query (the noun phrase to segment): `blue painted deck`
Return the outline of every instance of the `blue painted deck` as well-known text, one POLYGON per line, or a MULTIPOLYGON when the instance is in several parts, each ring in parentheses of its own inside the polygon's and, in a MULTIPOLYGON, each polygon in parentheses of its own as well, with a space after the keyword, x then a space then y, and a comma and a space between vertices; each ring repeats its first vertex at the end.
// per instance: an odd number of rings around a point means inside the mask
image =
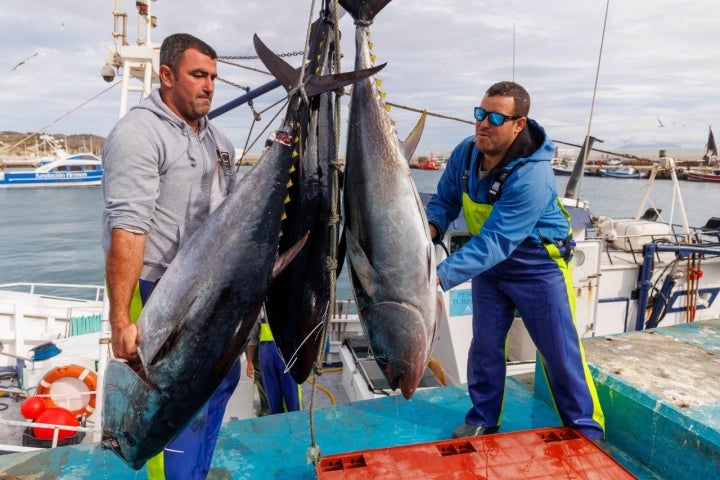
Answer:
MULTIPOLYGON (((720 375, 720 320, 588 340, 585 345, 606 416, 608 440, 601 446, 640 479, 716 478, 720 468, 720 402, 716 396, 720 375), (653 466, 653 474, 643 466, 640 461, 653 466), (694 392, 700 396, 695 399, 683 397, 694 392), (679 387, 692 383, 686 393, 679 387), (705 374, 714 381, 707 386, 705 374), (637 378, 649 384, 639 386, 637 378), (688 375, 698 381, 688 383, 688 375)), ((314 413, 315 437, 324 455, 449 439, 454 427, 462 421, 469 404, 465 385, 418 391, 410 402, 398 396, 321 408, 314 413)), ((213 464, 231 471, 234 479, 316 479, 315 468, 306 462, 306 453, 311 442, 308 412, 295 413, 229 422, 222 429, 213 464)), ((114 455, 94 443, 34 452, 0 456, 0 474, 36 480, 146 479, 145 470, 135 472, 114 455)), ((534 396, 522 382, 509 378, 501 432, 560 426, 554 410, 543 399, 542 389, 534 396)))
MULTIPOLYGON (((462 422, 469 403, 465 386, 456 386, 417 392, 409 402, 400 396, 395 396, 316 409, 314 416, 316 442, 325 455, 375 448, 448 439, 457 424, 462 422)), ((213 464, 231 470, 234 479, 316 479, 315 468, 306 462, 306 453, 311 441, 308 412, 294 412, 288 414, 231 422, 224 425, 217 446, 213 464)), ((20 476, 39 473, 37 480, 52 479, 145 479, 146 475, 143 469, 136 473, 112 453, 101 449, 98 444, 85 444, 36 452, 0 456, 0 474, 20 476)), ((505 409, 503 420, 503 432, 559 425, 557 417, 548 405, 534 397, 520 382, 509 379, 507 403, 512 406, 505 409)))
POLYGON ((589 340, 583 342, 606 418, 607 440, 637 460, 651 466, 653 471, 663 479, 718 478, 720 469, 720 320, 708 320, 589 340))

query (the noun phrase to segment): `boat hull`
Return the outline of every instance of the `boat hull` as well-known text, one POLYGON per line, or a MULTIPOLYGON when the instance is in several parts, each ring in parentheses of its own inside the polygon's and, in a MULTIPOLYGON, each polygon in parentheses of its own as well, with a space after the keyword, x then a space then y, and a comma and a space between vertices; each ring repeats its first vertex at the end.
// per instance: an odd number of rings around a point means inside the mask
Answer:
POLYGON ((686 175, 686 180, 697 182, 703 182, 720 183, 720 175, 716 174, 707 173, 687 172, 686 175))
POLYGON ((80 176, 67 174, 55 174, 42 176, 44 174, 5 174, 0 181, 0 188, 25 188, 48 187, 68 187, 91 186, 97 186, 101 185, 102 171, 97 174, 84 174, 80 176))

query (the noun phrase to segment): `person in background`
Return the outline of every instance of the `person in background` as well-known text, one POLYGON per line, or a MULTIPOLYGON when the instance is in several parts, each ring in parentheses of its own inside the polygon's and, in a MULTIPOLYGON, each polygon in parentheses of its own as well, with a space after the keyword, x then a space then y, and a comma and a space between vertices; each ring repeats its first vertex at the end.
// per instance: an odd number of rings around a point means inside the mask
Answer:
MULTIPOLYGON (((137 345, 139 340, 135 322, 140 313, 136 306, 144 303, 178 251, 211 213, 211 187, 213 179, 221 178, 221 195, 226 195, 235 183, 235 171, 228 160, 235 157, 233 143, 209 122, 207 115, 211 106, 217 74, 217 54, 208 44, 189 34, 179 33, 168 36, 161 45, 159 74, 160 86, 118 121, 104 144, 102 189, 105 205, 103 216, 103 246, 106 257, 105 272, 109 299, 112 349, 115 357, 134 363, 138 362, 137 345)), ((148 479, 182 479, 229 478, 225 469, 216 469, 208 476, 214 448, 227 403, 239 380, 241 367, 238 359, 218 389, 182 433, 147 463, 148 479)))
POLYGON ((248 377, 253 377, 259 371, 271 414, 275 414, 300 410, 299 386, 292 377, 290 373, 286 371, 286 366, 278 350, 269 325, 266 320, 263 309, 249 336, 249 340, 246 350, 248 364, 246 370, 248 377), (257 355, 259 368, 256 369, 254 364, 255 352, 257 355))
POLYGON ((438 284, 446 291, 468 280, 472 280, 473 334, 468 356, 467 379, 472 407, 452 434, 454 438, 495 433, 500 427, 505 384, 506 367, 505 346, 516 308, 539 352, 539 359, 563 424, 575 428, 593 440, 604 438, 604 417, 574 321, 574 300, 570 264, 574 245, 569 216, 559 200, 553 171, 550 164, 555 147, 540 125, 528 117, 531 97, 523 87, 513 82, 499 82, 490 87, 474 111, 475 135, 461 141, 452 153, 426 210, 431 236, 436 242, 442 238, 448 226, 462 211, 471 236, 468 242, 438 265, 438 284))
POLYGON ((271 414, 268 398, 262 380, 262 370, 254 367, 259 364, 259 362, 258 347, 257 349, 259 329, 254 328, 249 335, 249 340, 245 350, 247 360, 246 375, 253 379, 253 383, 257 390, 259 398, 259 404, 255 414, 258 417, 269 415, 271 414))

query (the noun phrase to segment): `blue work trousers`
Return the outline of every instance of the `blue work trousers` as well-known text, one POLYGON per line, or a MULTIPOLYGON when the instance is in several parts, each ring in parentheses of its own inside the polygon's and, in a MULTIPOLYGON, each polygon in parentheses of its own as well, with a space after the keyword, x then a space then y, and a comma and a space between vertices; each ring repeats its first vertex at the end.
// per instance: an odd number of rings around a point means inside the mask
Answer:
POLYGON ((511 257, 472 279, 473 321, 473 334, 468 357, 467 378, 472 407, 466 415, 466 423, 487 427, 500 426, 506 376, 506 343, 516 307, 540 355, 540 359, 562 423, 575 428, 591 438, 602 438, 604 434, 604 421, 593 381, 587 366, 575 324, 567 282, 571 282, 567 264, 562 257, 553 258, 545 246, 526 241, 514 251, 511 257))
POLYGON ((272 414, 282 413, 286 411, 295 411, 300 410, 298 390, 298 385, 289 373, 285 371, 286 366, 278 351, 274 341, 261 341, 258 346, 258 356, 259 366, 261 370, 262 380, 268 400, 269 406, 272 414))

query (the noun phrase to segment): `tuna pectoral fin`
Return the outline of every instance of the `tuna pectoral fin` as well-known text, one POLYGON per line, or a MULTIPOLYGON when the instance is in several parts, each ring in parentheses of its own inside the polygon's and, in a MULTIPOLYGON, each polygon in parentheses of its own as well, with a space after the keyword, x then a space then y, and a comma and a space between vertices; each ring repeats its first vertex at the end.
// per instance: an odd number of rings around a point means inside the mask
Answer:
POLYGON ((297 243, 278 256, 273 267, 271 275, 271 281, 275 279, 293 260, 305 245, 309 237, 309 233, 306 233, 297 243))
MULTIPOLYGON (((312 96, 338 89, 369 77, 380 71, 386 65, 384 64, 372 68, 356 71, 340 73, 331 75, 319 76, 308 73, 304 76, 305 90, 308 96, 312 96)), ((260 40, 258 36, 254 34, 253 41, 258 56, 264 64, 288 92, 297 87, 299 82, 300 72, 274 53, 260 40)))
POLYGON ((350 85, 374 75, 385 67, 386 63, 374 67, 365 69, 322 76, 310 75, 306 83, 305 88, 308 95, 311 96, 338 89, 342 87, 350 85))
POLYGON ((374 296, 374 290, 377 283, 376 279, 377 274, 359 243, 352 233, 350 229, 345 228, 344 233, 346 240, 346 244, 349 263, 352 273, 359 281, 366 294, 371 297, 374 296))
POLYGON ((152 418, 160 409, 164 400, 164 396, 138 376, 126 363, 114 360, 109 362, 105 373, 103 409, 102 413, 103 447, 111 450, 133 469, 140 469, 147 460, 161 451, 167 442, 167 438, 148 439, 148 425, 152 424, 152 418))

